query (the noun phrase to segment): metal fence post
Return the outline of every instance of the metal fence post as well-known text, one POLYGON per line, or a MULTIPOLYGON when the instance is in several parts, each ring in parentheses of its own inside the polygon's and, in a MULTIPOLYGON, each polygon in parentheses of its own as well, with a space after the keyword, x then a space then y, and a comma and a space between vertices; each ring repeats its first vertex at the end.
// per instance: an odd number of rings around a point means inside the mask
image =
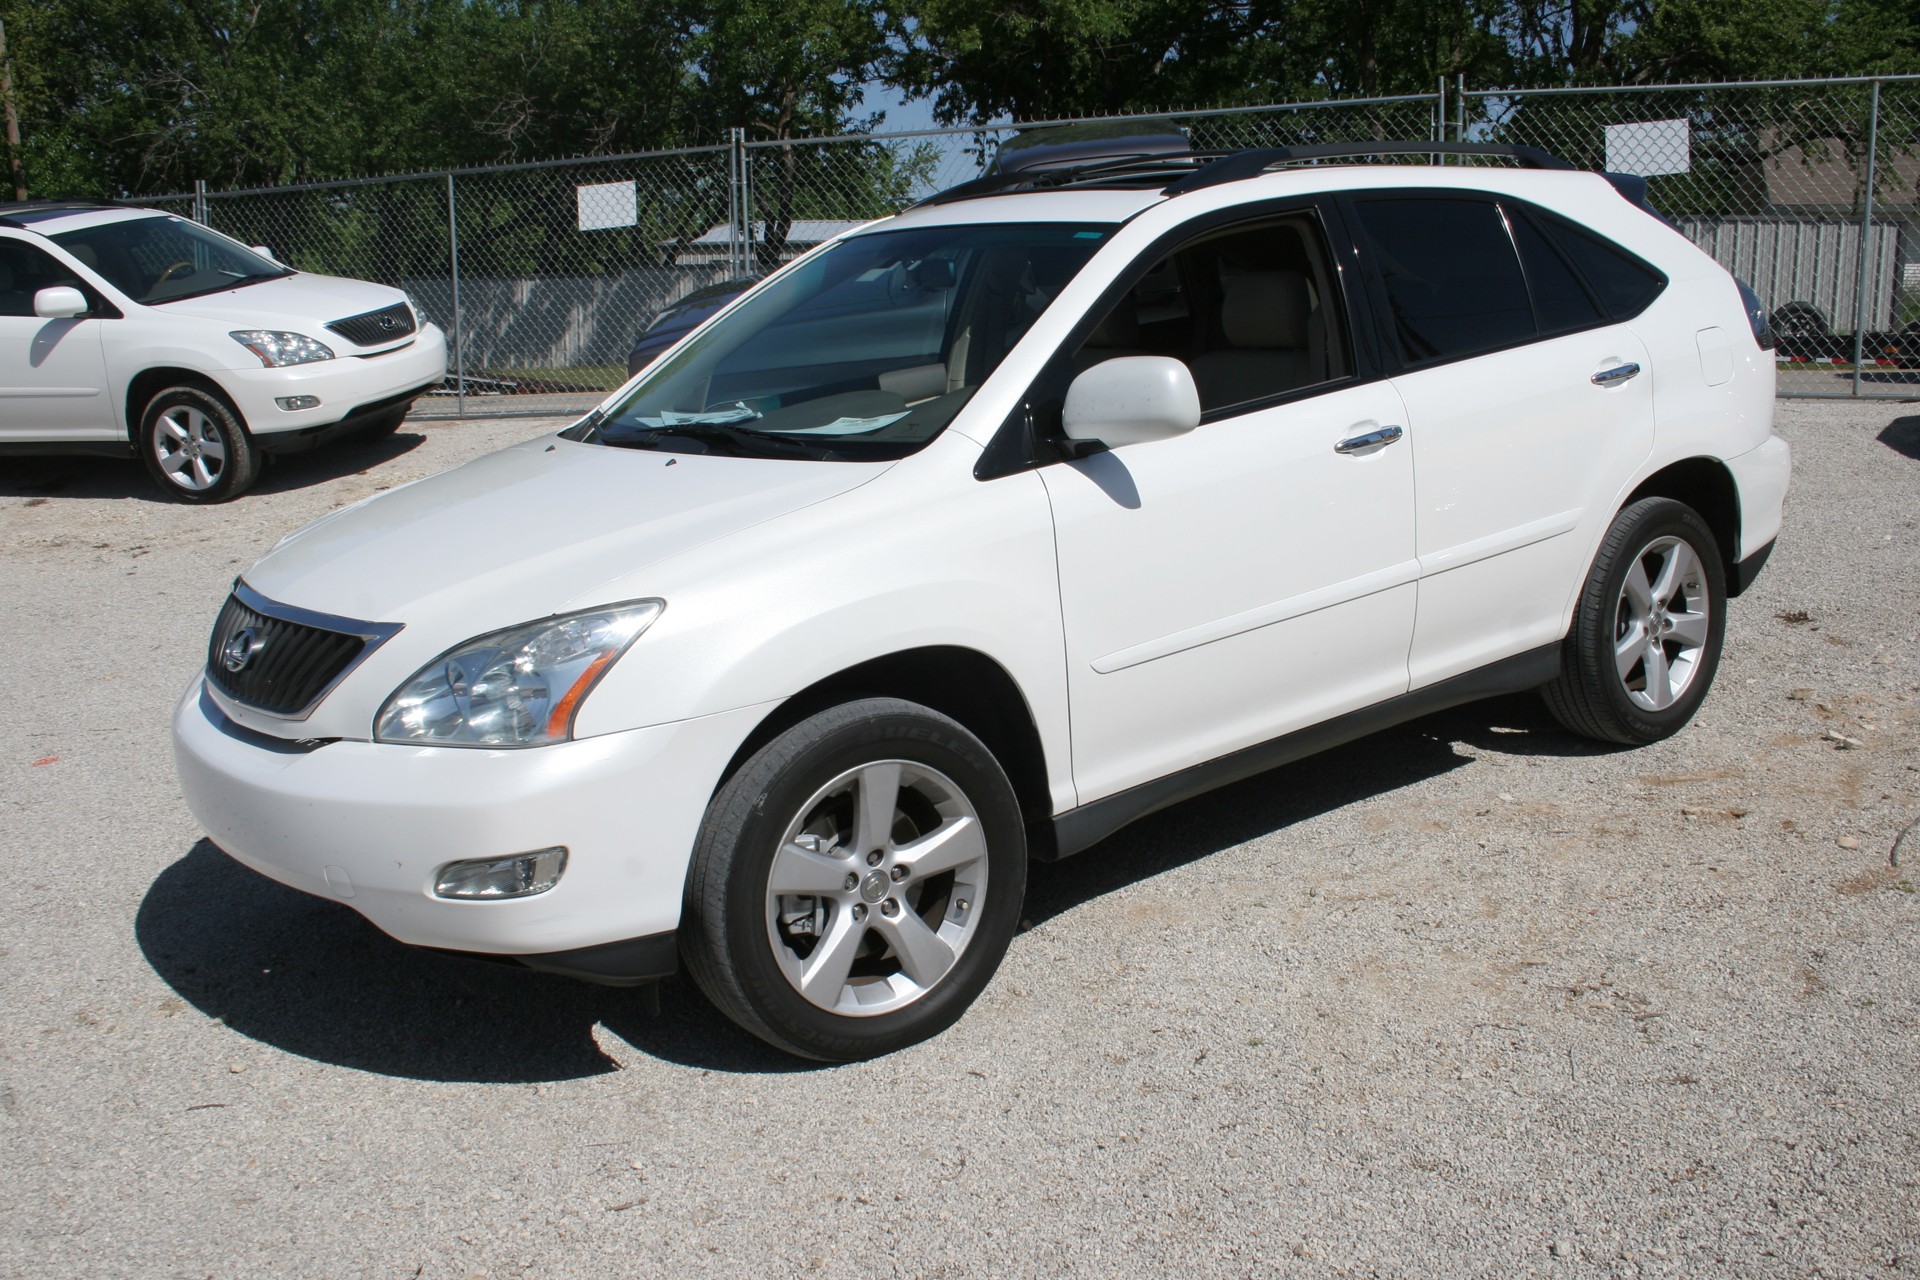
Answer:
POLYGON ((464 418, 465 379, 464 372, 464 329, 460 291, 459 243, 457 224, 457 210, 454 175, 450 172, 446 176, 447 191, 448 230, 452 295, 452 317, 455 363, 457 414, 464 418))
POLYGON ((1871 85, 1869 125, 1861 221, 1861 240, 1856 273, 1856 300, 1851 395, 1857 399, 1861 392, 1863 360, 1865 356, 1865 333, 1868 293, 1868 275, 1872 229, 1872 220, 1877 170, 1877 136, 1879 119, 1881 82, 1877 78, 1871 85))
POLYGON ((729 129, 729 272, 733 278, 749 274, 752 247, 752 232, 748 164, 748 154, 745 147, 745 129, 740 126, 729 129))
POLYGON ((192 220, 204 226, 209 225, 209 212, 207 198, 207 182, 203 179, 196 179, 192 208, 192 220))
POLYGON ((1454 141, 1465 142, 1466 114, 1465 109, 1466 93, 1463 72, 1456 75, 1455 116, 1454 141))
MULTIPOLYGON (((1446 137, 1447 80, 1441 75, 1438 79, 1438 90, 1432 124, 1431 139, 1435 141, 1444 141, 1446 137)), ((1447 163, 1442 157, 1440 163, 1447 163)))

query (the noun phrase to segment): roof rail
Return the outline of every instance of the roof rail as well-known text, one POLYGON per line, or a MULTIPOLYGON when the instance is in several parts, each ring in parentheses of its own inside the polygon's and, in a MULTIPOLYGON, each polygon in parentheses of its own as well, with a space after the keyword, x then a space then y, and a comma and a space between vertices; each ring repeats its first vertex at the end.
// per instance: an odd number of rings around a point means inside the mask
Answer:
POLYGON ((98 200, 31 199, 31 200, 0 203, 0 225, 15 229, 27 229, 31 222, 39 220, 38 217, 22 217, 17 215, 33 215, 48 216, 62 212, 127 208, 134 207, 118 201, 98 200))
POLYGON ((1261 148, 1233 153, 1166 187, 1168 197, 1256 176, 1277 165, 1327 159, 1373 156, 1434 154, 1500 157, 1518 160, 1524 167, 1536 169, 1575 170, 1574 164, 1541 149, 1521 145, 1428 141, 1372 141, 1261 148))
POLYGON ((1040 190, 1141 177, 1157 177, 1169 174, 1189 175, 1195 172, 1195 157, 1190 154, 1143 152, 1135 154, 1102 156, 1096 162, 1056 168, 1031 168, 992 173, 923 198, 910 207, 918 208, 962 201, 991 195, 1040 190))

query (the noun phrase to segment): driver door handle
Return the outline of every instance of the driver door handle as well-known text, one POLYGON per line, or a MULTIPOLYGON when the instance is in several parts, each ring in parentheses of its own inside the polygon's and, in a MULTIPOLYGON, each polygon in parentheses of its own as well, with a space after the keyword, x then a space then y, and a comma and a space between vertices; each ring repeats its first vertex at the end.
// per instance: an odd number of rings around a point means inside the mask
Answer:
POLYGON ((1341 440, 1334 447, 1334 452, 1342 454, 1351 454, 1374 447, 1388 445, 1400 439, 1404 435, 1402 427, 1395 425, 1382 427, 1341 440))
POLYGON ((1639 363, 1627 362, 1594 373, 1590 380, 1595 385, 1605 387, 1621 384, 1637 376, 1642 371, 1639 363))

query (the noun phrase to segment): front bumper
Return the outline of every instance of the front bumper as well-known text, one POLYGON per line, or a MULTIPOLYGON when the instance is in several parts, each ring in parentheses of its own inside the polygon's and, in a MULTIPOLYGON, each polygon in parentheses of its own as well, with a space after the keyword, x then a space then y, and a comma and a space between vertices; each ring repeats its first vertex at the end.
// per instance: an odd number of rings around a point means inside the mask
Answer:
POLYGON ((423 326, 409 345, 379 355, 349 356, 280 368, 241 367, 218 374, 218 380, 240 410, 250 432, 269 450, 271 438, 283 433, 307 431, 336 424, 356 411, 443 381, 447 367, 447 348, 444 333, 436 325, 423 326), (305 395, 317 397, 321 403, 313 409, 289 411, 280 408, 277 399, 305 395))
POLYGON ((216 845, 243 864, 286 885, 349 905, 391 936, 413 945, 527 959, 532 965, 591 977, 614 961, 556 957, 672 932, 679 922, 686 869, 708 801, 733 753, 769 708, 751 707, 713 716, 524 750, 489 750, 335 741, 313 746, 267 737, 228 720, 195 677, 175 711, 173 726, 175 765, 188 806, 216 845), (549 892, 521 899, 458 902, 431 893, 439 868, 460 859, 507 856, 558 845, 569 848, 567 871, 549 892))

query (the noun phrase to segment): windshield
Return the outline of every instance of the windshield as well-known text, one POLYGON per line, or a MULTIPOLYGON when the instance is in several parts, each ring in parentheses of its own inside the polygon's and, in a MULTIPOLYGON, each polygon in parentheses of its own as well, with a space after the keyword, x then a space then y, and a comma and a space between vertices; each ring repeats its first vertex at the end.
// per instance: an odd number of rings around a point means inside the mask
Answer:
POLYGON ((292 274, 290 270, 192 222, 170 215, 116 222, 55 235, 51 239, 138 304, 154 304, 207 294, 292 274))
POLYGON ((841 241, 769 285, 662 365, 575 437, 628 447, 843 460, 881 460, 905 456, 936 436, 1110 234, 1111 226, 993 224, 875 232, 841 241))

